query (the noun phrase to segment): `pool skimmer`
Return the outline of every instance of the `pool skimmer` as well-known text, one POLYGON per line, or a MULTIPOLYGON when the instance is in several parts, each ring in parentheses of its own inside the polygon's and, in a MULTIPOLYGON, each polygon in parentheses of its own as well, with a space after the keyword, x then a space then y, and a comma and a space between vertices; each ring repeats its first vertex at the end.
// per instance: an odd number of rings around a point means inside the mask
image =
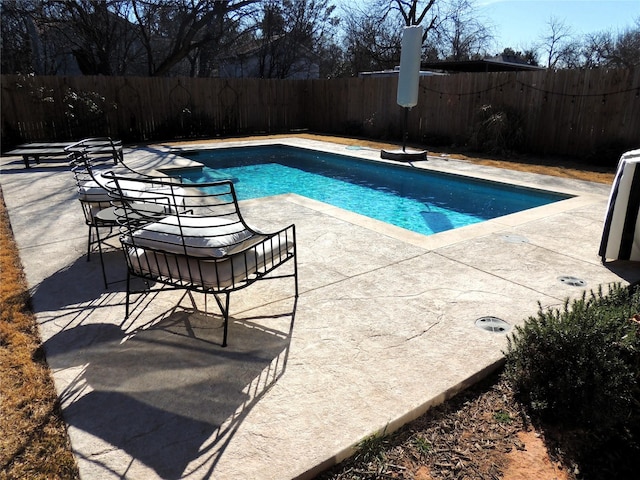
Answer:
POLYGON ((587 282, 577 277, 571 276, 561 276, 557 279, 562 283, 570 286, 579 287, 583 287, 587 285, 587 282))
POLYGON ((505 333, 509 331, 512 327, 507 322, 497 317, 491 316, 485 316, 479 318, 475 321, 475 325, 479 328, 492 333, 505 333))

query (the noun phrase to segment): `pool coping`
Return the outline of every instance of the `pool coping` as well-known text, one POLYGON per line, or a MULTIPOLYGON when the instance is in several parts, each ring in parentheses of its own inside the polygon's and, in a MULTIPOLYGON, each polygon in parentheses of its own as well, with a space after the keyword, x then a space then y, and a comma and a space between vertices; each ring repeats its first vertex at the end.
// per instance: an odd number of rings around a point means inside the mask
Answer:
MULTIPOLYGON (((289 200, 314 210, 328 214, 354 224, 425 249, 430 250, 496 232, 508 227, 516 227, 538 219, 565 212, 590 203, 602 195, 608 195, 609 187, 599 183, 555 177, 534 173, 512 171, 495 167, 474 164, 470 162, 427 155, 427 160, 414 162, 402 162, 380 158, 380 150, 367 147, 358 149, 330 142, 297 138, 280 138, 276 139, 252 140, 194 144, 182 147, 170 144, 165 145, 170 153, 178 156, 183 152, 267 145, 282 145, 329 153, 406 168, 413 168, 498 183, 509 184, 531 189, 567 195, 572 197, 548 204, 466 226, 430 235, 426 235, 412 231, 313 199, 292 193, 286 195, 289 200), (593 190, 599 191, 594 196, 593 190)), ((202 168, 202 163, 190 159, 191 164, 187 168, 202 168)), ((176 165, 175 169, 185 169, 176 165)), ((174 167, 162 169, 170 171, 174 167)))

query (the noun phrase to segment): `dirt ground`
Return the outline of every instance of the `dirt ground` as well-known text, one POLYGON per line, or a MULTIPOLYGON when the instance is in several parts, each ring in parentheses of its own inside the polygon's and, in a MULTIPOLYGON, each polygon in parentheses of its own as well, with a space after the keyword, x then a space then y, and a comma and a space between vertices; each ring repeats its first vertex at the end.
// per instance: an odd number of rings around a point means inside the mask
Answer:
POLYGON ((553 456, 543 433, 535 428, 523 409, 514 399, 510 387, 495 374, 445 403, 433 409, 388 437, 370 440, 362 446, 361 452, 329 471, 319 476, 318 480, 394 479, 435 480, 445 479, 514 480, 576 480, 571 466, 564 465, 560 459, 553 456))

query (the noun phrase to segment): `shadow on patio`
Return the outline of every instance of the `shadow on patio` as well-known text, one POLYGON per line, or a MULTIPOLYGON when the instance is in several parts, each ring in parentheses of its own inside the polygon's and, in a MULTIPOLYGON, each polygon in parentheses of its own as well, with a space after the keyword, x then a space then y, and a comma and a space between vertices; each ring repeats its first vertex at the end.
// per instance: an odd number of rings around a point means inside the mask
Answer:
POLYGON ((102 439, 153 470, 162 478, 182 478, 190 462, 203 456, 212 459, 203 475, 210 474, 238 426, 273 383, 283 375, 286 367, 296 303, 289 312, 274 317, 291 317, 289 331, 279 331, 260 325, 268 316, 238 320, 230 318, 230 346, 223 349, 219 345, 222 334, 222 321, 220 317, 193 310, 174 309, 160 320, 129 332, 116 325, 105 323, 84 324, 59 332, 45 343, 48 361, 54 369, 78 369, 75 378, 62 392, 61 401, 65 417, 70 426, 102 439))

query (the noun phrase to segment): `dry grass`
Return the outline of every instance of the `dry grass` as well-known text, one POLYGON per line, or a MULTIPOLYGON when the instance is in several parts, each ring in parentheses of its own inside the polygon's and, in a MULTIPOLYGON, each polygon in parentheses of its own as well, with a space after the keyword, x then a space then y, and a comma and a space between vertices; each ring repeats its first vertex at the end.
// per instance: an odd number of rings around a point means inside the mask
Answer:
POLYGON ((52 378, 44 357, 34 315, 30 311, 28 289, 13 237, 5 204, 0 192, 0 272, 2 279, 0 285, 0 479, 70 479, 79 478, 76 464, 71 452, 65 424, 62 419, 52 378))
MULTIPOLYGON (((44 357, 34 315, 30 312, 29 295, 3 198, 0 192, 0 296, 0 479, 75 479, 80 477, 71 451, 65 425, 62 418, 51 376, 44 357)), ((430 152, 430 154, 444 154, 449 157, 492 166, 606 183, 611 183, 614 171, 606 172, 587 170, 582 167, 564 162, 544 162, 534 159, 524 159, 512 160, 469 157, 451 152, 430 152)), ((365 140, 307 134, 300 137, 372 148, 397 148, 397 145, 365 140)), ((335 477, 340 478, 384 478, 372 476, 368 472, 361 477, 335 477)), ((441 427, 451 420, 443 418, 441 427)), ((497 466, 500 461, 491 459, 497 466)), ((203 143, 199 141, 182 143, 203 143)))

